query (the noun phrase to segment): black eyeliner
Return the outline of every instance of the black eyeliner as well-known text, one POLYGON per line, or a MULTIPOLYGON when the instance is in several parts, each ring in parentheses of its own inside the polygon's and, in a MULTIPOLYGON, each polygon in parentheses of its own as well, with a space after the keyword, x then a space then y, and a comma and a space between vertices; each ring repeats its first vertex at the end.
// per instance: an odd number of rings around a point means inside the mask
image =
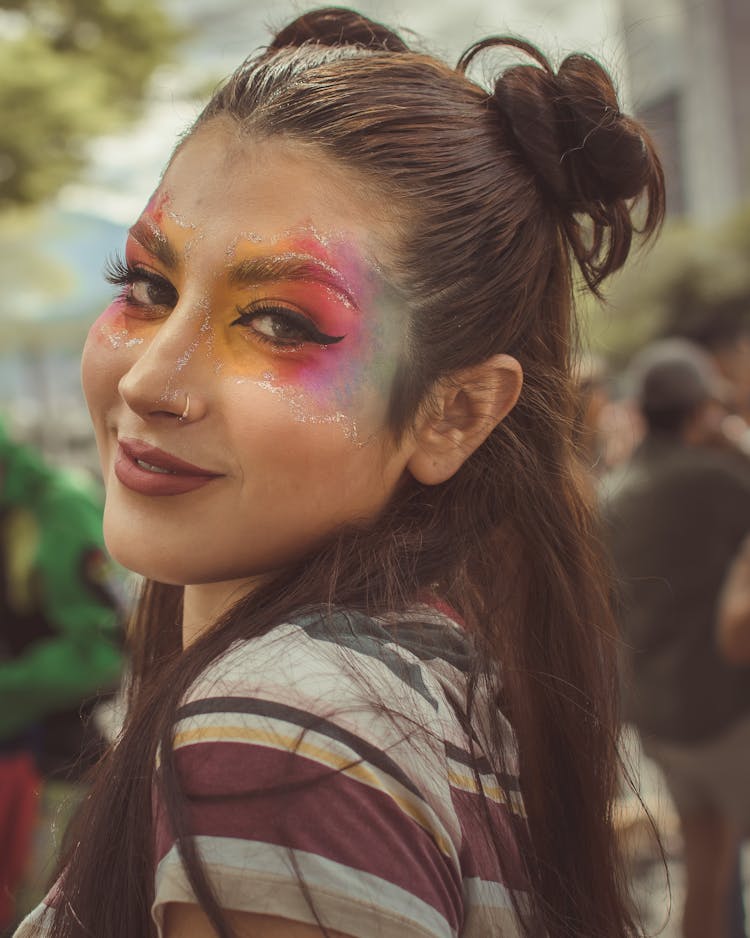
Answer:
POLYGON ((300 328, 303 335, 303 341, 310 341, 320 345, 328 345, 335 344, 343 340, 345 336, 331 336, 322 332, 305 316, 285 307, 276 305, 263 305, 257 304, 251 307, 238 308, 239 317, 230 324, 242 324, 243 320, 250 321, 264 315, 280 314, 300 328))

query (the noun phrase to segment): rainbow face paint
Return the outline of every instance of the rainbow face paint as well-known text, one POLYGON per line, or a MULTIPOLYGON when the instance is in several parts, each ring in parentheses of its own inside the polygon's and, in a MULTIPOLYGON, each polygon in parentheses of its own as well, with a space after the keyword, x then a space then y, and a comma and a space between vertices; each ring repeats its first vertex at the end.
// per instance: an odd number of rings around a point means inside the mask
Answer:
POLYGON ((159 399, 173 400, 180 374, 198 353, 213 358, 213 374, 259 380, 264 388, 288 389, 299 416, 302 399, 319 417, 350 412, 364 388, 376 388, 386 396, 397 362, 388 345, 388 334, 399 331, 387 301, 385 286, 378 268, 361 257, 350 235, 338 233, 321 234, 309 223, 267 239, 258 233, 242 233, 223 248, 224 262, 204 273, 201 296, 186 303, 182 300, 191 283, 192 256, 206 239, 198 226, 171 212, 172 197, 169 192, 154 195, 128 239, 125 264, 112 277, 124 290, 100 321, 100 335, 107 338, 113 349, 130 348, 160 329, 171 316, 179 315, 197 324, 176 354, 159 399))

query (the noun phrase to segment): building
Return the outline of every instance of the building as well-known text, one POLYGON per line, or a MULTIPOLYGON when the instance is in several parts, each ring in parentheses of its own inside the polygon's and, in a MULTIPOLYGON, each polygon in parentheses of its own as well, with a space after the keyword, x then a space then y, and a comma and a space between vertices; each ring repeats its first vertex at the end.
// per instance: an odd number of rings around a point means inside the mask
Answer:
POLYGON ((670 215, 684 215, 703 223, 719 222, 750 197, 750 2, 743 0, 619 0, 632 108, 651 130, 662 155, 667 173, 668 211, 670 215))

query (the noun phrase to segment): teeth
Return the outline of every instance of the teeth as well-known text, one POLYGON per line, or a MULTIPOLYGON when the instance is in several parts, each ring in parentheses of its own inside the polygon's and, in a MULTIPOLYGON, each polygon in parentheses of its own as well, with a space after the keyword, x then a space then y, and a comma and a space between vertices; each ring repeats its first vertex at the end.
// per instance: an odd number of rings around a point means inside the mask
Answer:
POLYGON ((160 467, 152 465, 140 459, 136 459, 135 461, 138 466, 143 469, 152 472, 164 474, 176 474, 170 470, 160 467))

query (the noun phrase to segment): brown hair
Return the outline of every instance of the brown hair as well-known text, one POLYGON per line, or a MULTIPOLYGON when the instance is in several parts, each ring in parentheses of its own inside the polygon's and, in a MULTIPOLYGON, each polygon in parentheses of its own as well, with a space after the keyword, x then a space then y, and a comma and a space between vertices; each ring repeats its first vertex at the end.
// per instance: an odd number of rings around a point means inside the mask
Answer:
MULTIPOLYGON (((393 388, 390 417, 395 434, 404 431, 433 381, 503 351, 519 359, 526 377, 518 405, 451 479, 432 488, 409 479, 371 526, 343 531, 238 603, 213 629, 183 652, 180 648, 180 588, 148 583, 131 636, 134 647, 132 702, 122 737, 99 770, 94 789, 73 833, 53 935, 121 938, 152 935, 153 837, 150 797, 156 748, 161 744, 162 794, 196 895, 222 938, 231 935, 191 841, 170 750, 176 709, 190 683, 235 640, 261 634, 303 607, 335 605, 376 613, 403 610, 434 584, 474 633, 476 652, 466 710, 470 721, 475 693, 492 693, 515 725, 530 838, 524 846, 532 903, 522 925, 529 936, 621 938, 637 933, 630 914, 610 818, 617 768, 613 625, 594 517, 579 481, 570 434, 573 261, 592 290, 625 261, 634 229, 633 199, 644 195, 643 231, 653 233, 663 214, 663 178, 658 160, 644 130, 620 112, 610 78, 591 57, 569 56, 556 73, 534 46, 512 38, 490 39, 472 46, 454 70, 429 56, 409 51, 398 35, 350 11, 331 9, 307 13, 282 31, 262 55, 243 64, 207 105, 196 127, 222 115, 249 132, 313 143, 332 159, 358 170, 386 198, 401 206, 406 223, 392 274, 409 312, 409 348, 393 388), (510 48, 535 60, 505 69, 489 92, 463 75, 472 60, 487 49, 510 48)), ((504 738, 498 713, 488 757, 502 775, 504 738)))

